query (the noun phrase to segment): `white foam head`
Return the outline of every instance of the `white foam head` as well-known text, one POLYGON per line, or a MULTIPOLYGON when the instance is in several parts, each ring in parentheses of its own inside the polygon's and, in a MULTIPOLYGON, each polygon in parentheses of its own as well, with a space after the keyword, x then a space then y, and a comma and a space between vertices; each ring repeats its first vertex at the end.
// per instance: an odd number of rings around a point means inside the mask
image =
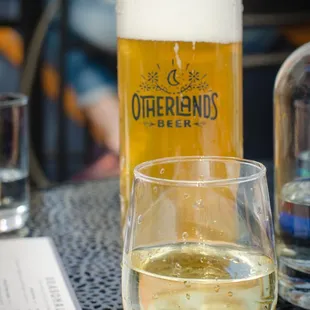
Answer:
POLYGON ((242 41, 242 10, 243 12, 242 0, 117 0, 117 25, 118 37, 132 39, 166 41, 209 42, 228 43, 242 41))

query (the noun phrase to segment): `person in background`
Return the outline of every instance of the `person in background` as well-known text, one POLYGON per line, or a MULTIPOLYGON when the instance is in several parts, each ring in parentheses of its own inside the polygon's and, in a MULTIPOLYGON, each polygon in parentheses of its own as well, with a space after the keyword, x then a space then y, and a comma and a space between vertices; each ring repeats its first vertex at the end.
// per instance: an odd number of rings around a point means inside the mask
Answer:
POLYGON ((23 41, 22 37, 20 33, 14 29, 9 27, 1 27, 0 30, 0 92, 14 92, 18 91, 22 63, 24 58, 23 45, 23 41))
MULTIPOLYGON (((116 36, 115 5, 110 0, 69 0, 68 36, 66 60, 66 84, 64 102, 64 109, 68 119, 66 125, 67 130, 66 137, 67 175, 77 179, 98 179, 118 174, 119 134, 119 119, 116 80, 116 36), (85 130, 89 131, 95 145, 90 151, 84 140, 85 130), (90 165, 82 172, 85 150, 91 153, 89 157, 90 165), (90 47, 85 50, 84 46, 90 47)), ((59 16, 56 16, 48 31, 43 51, 42 83, 43 91, 43 116, 45 126, 42 141, 43 166, 48 177, 53 180, 57 179, 56 171, 57 161, 57 130, 53 130, 58 116, 57 103, 60 97, 60 63, 59 59, 61 39, 59 16)))

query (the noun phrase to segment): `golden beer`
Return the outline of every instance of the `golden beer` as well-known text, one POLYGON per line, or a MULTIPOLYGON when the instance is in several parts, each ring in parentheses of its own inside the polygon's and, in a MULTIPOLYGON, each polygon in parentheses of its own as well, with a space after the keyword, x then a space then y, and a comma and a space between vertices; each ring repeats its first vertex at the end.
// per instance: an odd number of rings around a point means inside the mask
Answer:
POLYGON ((185 1, 167 0, 134 0, 118 0, 118 70, 120 109, 121 163, 122 225, 127 211, 132 183, 133 170, 135 166, 142 162, 158 158, 174 156, 205 155, 235 156, 243 157, 242 106, 242 23, 241 15, 242 7, 241 0, 191 0, 185 1))

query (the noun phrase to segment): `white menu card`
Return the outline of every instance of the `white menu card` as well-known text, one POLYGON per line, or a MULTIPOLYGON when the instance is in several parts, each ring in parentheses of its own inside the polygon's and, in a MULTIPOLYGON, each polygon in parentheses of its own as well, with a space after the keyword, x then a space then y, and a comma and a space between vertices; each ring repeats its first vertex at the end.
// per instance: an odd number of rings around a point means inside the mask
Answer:
POLYGON ((21 238, 17 239, 0 240, 0 310, 79 310, 81 309, 66 275, 60 259, 53 243, 50 238, 21 238))

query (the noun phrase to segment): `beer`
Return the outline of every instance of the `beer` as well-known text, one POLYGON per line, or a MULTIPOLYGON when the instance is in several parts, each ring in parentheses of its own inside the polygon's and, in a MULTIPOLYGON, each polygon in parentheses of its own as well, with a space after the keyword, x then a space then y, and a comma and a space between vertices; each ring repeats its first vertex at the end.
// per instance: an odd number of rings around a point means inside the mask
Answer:
POLYGON ((162 157, 196 155, 243 156, 242 110, 242 0, 119 0, 117 5, 118 21, 118 66, 121 136, 121 180, 122 224, 128 207, 134 167, 142 162, 162 157))
POLYGON ((227 247, 227 244, 204 244, 188 243, 184 244, 166 245, 152 248, 141 248, 124 256, 123 271, 123 298, 125 310, 137 310, 141 309, 158 310, 200 309, 211 310, 229 309, 234 310, 247 310, 251 309, 262 310, 276 310, 277 294, 276 267, 272 259, 256 252, 251 249, 234 246, 227 247))

